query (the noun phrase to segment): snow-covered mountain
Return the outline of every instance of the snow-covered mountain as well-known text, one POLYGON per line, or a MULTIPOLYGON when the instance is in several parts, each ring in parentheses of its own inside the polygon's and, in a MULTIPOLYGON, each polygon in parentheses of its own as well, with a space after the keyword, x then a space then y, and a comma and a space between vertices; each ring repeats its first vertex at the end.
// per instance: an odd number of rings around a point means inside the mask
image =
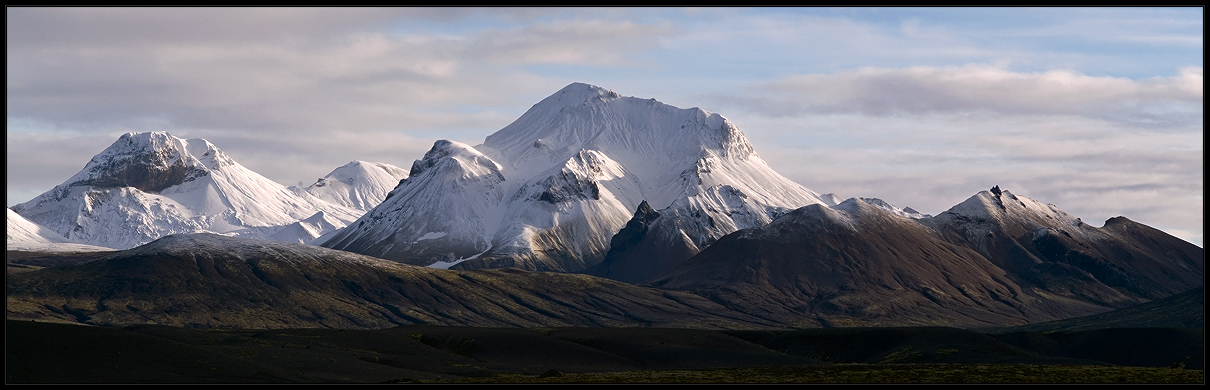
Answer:
POLYGON ((65 237, 53 231, 26 219, 15 212, 11 209, 7 209, 7 240, 10 244, 14 242, 58 243, 64 243, 69 242, 65 237))
POLYGON ((809 204, 827 203, 817 194, 781 176, 759 158, 740 130, 722 116, 698 108, 682 109, 650 99, 623 96, 596 86, 575 82, 538 103, 510 125, 487 137, 483 144, 475 146, 442 140, 412 166, 410 173, 383 203, 325 242, 324 246, 415 264, 469 269, 510 266, 536 270, 580 271, 601 261, 609 247, 610 238, 630 220, 635 209, 643 200, 663 214, 681 216, 696 226, 683 232, 698 246, 738 229, 763 225, 778 215, 809 204))
POLYGON ((72 243, 66 238, 56 232, 31 221, 18 214, 11 209, 7 209, 7 227, 6 244, 7 250, 42 252, 78 251, 84 252, 113 250, 109 248, 72 243))
MULTIPOLYGON (((900 208, 882 200, 877 198, 866 198, 864 197, 859 199, 871 205, 882 209, 893 214, 905 217, 916 219, 930 218, 931 215, 918 212, 910 207, 900 208)), ((832 207, 840 207, 844 202, 832 207)))
POLYGON ((121 249, 130 248, 173 233, 209 232, 248 237, 268 237, 301 220, 329 220, 328 229, 338 228, 362 215, 361 210, 327 202, 300 188, 283 186, 240 165, 212 144, 202 139, 181 139, 164 132, 127 133, 90 161, 81 171, 60 185, 28 202, 11 207, 16 213, 59 234, 72 242, 121 249))
POLYGON ((331 203, 363 211, 368 211, 382 202, 390 191, 398 185, 401 179, 405 179, 408 175, 408 171, 390 164, 359 161, 353 161, 334 170, 330 173, 304 189, 310 194, 331 203))

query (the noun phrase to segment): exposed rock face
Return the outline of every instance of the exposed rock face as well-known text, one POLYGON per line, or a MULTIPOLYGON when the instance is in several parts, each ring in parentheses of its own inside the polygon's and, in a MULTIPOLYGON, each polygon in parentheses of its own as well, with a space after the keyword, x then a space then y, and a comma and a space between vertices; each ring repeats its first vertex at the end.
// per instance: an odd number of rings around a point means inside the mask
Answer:
POLYGON ((666 272, 698 252, 697 248, 689 238, 682 235, 671 241, 649 236, 651 224, 662 215, 649 207, 648 203, 642 202, 636 211, 633 218, 612 238, 609 252, 602 262, 584 272, 590 275, 599 276, 634 284, 645 281, 656 275, 666 272))
POLYGON ((132 187, 147 192, 157 192, 172 186, 180 184, 206 174, 204 170, 188 166, 176 156, 167 156, 163 153, 151 153, 116 162, 112 169, 104 175, 87 179, 79 184, 103 187, 132 187))
MULTIPOLYGON (((107 151, 94 157, 82 174, 77 174, 67 186, 130 187, 146 192, 158 192, 208 174, 208 167, 198 159, 193 158, 187 150, 188 144, 177 139, 156 133, 129 133, 120 137, 107 151)), ((217 149, 207 148, 199 158, 208 157, 217 166, 229 162, 217 149)))
POLYGON ((632 218, 622 230, 611 239, 611 249, 609 254, 607 254, 606 259, 618 256, 628 248, 639 242, 647 232, 650 223, 661 215, 651 208, 647 202, 643 201, 639 206, 632 218))

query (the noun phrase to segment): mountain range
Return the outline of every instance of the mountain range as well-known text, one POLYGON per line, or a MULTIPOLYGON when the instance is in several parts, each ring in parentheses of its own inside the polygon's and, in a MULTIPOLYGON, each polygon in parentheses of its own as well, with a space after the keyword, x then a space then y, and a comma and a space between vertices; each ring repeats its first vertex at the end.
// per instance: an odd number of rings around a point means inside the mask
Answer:
POLYGON ((933 217, 874 198, 848 198, 816 193, 781 176, 760 159, 739 128, 720 115, 696 108, 684 109, 575 82, 547 98, 477 146, 441 139, 407 171, 385 164, 353 161, 306 188, 281 186, 247 169, 205 140, 176 138, 166 133, 129 133, 92 159, 83 170, 59 186, 9 211, 9 249, 16 243, 83 244, 122 250, 71 255, 32 254, 9 260, 8 316, 97 324, 155 323, 199 327, 379 327, 417 323, 468 326, 662 326, 727 328, 938 325, 964 327, 1009 326, 1099 313, 1177 294, 1204 285, 1204 249, 1120 216, 1096 228, 1049 205, 993 187, 933 217))
POLYGON ((339 168, 307 188, 286 187, 253 172, 232 159, 210 142, 200 139, 181 139, 164 132, 126 133, 90 161, 81 171, 63 183, 25 203, 10 208, 19 215, 74 243, 119 249, 128 249, 174 233, 213 232, 241 237, 272 238, 286 241, 307 242, 348 224, 382 200, 389 189, 406 175, 402 169, 386 164, 355 162, 339 168))
POLYGON ((814 205, 797 209, 764 226, 727 235, 677 267, 646 282, 646 286, 696 293, 735 310, 783 323, 796 323, 802 326, 909 325, 990 326, 1096 313, 1169 296, 1203 285, 1204 250, 1159 231, 1120 217, 1109 220, 1104 228, 1094 228, 1052 207, 996 188, 982 192, 936 217, 916 219, 902 217, 856 198, 831 208, 814 205))
POLYGON ((570 272, 581 271, 602 261, 609 250, 611 237, 629 221, 634 209, 645 202, 662 211, 669 229, 680 232, 692 247, 701 247, 736 229, 761 226, 776 216, 798 207, 825 202, 820 195, 775 173, 755 152, 739 129, 720 115, 696 108, 680 109, 649 99, 626 97, 593 85, 573 83, 538 103, 510 125, 487 137, 483 144, 473 146, 451 141, 438 141, 424 157, 414 162, 409 175, 380 206, 325 242, 323 246, 414 264, 467 269, 510 267, 532 270, 570 272))

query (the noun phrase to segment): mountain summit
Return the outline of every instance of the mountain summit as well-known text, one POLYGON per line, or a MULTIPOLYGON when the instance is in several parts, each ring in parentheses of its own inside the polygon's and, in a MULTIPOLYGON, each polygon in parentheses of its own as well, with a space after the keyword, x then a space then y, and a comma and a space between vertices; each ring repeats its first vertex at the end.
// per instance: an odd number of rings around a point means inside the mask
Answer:
MULTIPOLYGON (((983 191, 935 217, 909 218, 883 207, 882 203, 853 198, 831 208, 813 204, 787 213, 767 225, 731 233, 664 274, 648 280, 648 287, 693 292, 735 310, 793 327, 934 325, 981 327, 1045 321, 1099 313, 1177 294, 1204 285, 1204 249, 1121 216, 1108 220, 1102 228, 1093 227, 1051 205, 995 188, 983 191)), ((618 267, 616 280, 635 276, 634 267, 618 267)))
POLYGON ((134 247, 168 234, 204 231, 250 237, 264 237, 280 231, 283 226, 320 214, 342 226, 358 217, 362 211, 324 201, 300 189, 283 186, 240 165, 211 143, 202 139, 181 139, 164 132, 126 133, 89 162, 82 170, 62 184, 28 202, 11 207, 18 214, 59 234, 73 242, 122 249, 134 247))
POLYGON ((697 108, 681 109, 650 99, 629 97, 592 85, 574 82, 538 103, 511 124, 487 137, 483 144, 475 146, 442 140, 412 166, 410 173, 382 204, 325 242, 324 246, 420 265, 468 269, 504 267, 558 271, 581 271, 600 262, 605 256, 612 236, 629 222, 635 209, 644 201, 662 213, 687 218, 703 228, 682 232, 693 245, 701 246, 737 229, 762 225, 778 215, 809 204, 825 203, 819 195, 775 173, 755 152, 740 129, 720 115, 697 108))
POLYGON ((397 185, 400 180, 408 176, 408 171, 390 164, 361 161, 353 161, 336 169, 310 186, 306 187, 305 191, 328 202, 362 211, 368 211, 383 201, 391 189, 397 185))

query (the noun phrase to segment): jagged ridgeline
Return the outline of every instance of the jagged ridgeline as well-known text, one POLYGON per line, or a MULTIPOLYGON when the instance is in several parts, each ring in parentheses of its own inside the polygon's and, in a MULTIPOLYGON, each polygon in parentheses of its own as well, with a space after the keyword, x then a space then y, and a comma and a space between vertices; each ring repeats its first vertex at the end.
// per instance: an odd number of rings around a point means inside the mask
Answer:
MULTIPOLYGON (((693 292, 740 312, 796 326, 914 325, 993 326, 1033 322, 1099 313, 1170 296, 1204 285, 1204 249, 1123 217, 1112 218, 1098 229, 1054 207, 997 188, 981 192, 935 217, 907 218, 860 199, 850 199, 832 208, 814 204, 793 211, 766 225, 729 234, 664 274, 645 274, 637 279, 649 278, 648 287, 693 292)), ((643 268, 636 266, 622 268, 632 276, 643 268)))
POLYGON ((691 253, 736 229, 760 226, 788 211, 805 205, 827 203, 816 193, 774 172, 755 152, 741 131, 722 116, 696 108, 682 109, 650 99, 623 96, 596 86, 575 82, 538 103, 510 125, 487 137, 483 144, 474 146, 442 140, 412 166, 409 177, 393 190, 388 199, 322 245, 416 265, 465 269, 509 267, 548 271, 578 272, 600 263, 609 251, 611 238, 631 219, 635 209, 644 201, 671 220, 660 233, 681 239, 691 253))
POLYGON ((133 248, 169 234, 207 232, 252 238, 268 238, 285 241, 308 242, 344 226, 380 202, 407 172, 388 164, 356 161, 341 167, 308 188, 283 186, 244 167, 213 144, 203 139, 181 139, 164 132, 126 133, 103 151, 92 158, 80 172, 53 189, 11 209, 22 218, 41 226, 57 235, 46 239, 52 241, 59 237, 67 243, 84 244, 117 249, 133 248))

